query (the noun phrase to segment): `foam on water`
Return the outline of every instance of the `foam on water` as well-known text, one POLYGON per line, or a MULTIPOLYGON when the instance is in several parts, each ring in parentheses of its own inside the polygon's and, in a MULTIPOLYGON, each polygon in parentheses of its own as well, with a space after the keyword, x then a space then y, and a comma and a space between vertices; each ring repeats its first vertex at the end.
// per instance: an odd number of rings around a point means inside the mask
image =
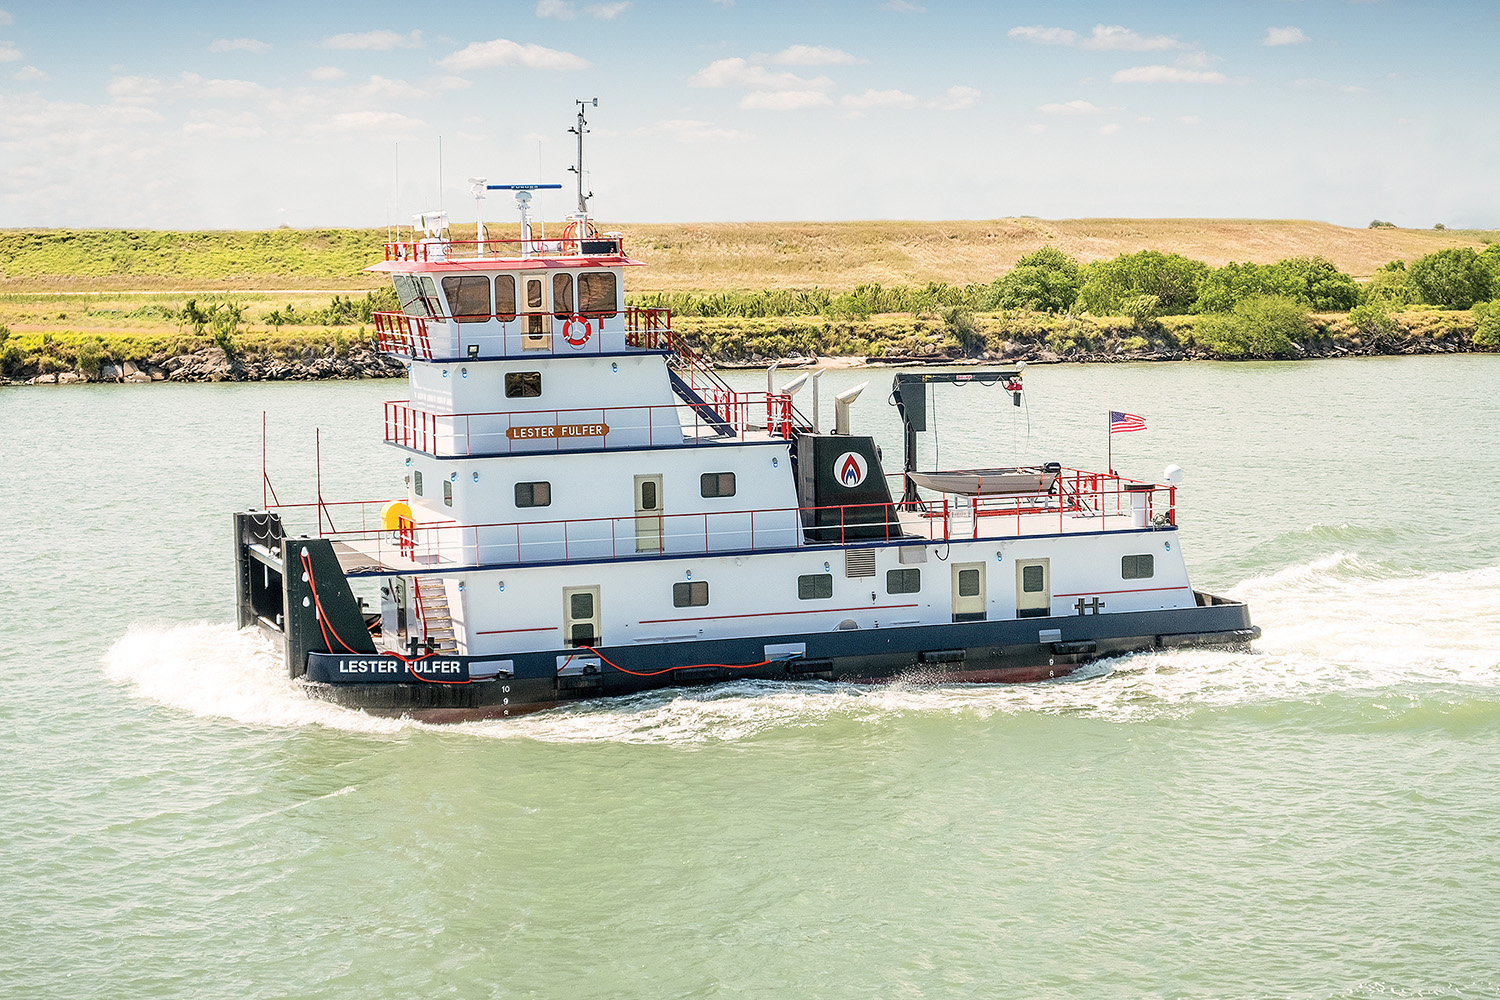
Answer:
MULTIPOLYGON (((1123 657, 1090 666, 1065 680, 1029 685, 866 686, 744 681, 589 702, 518 718, 441 727, 488 738, 521 738, 552 742, 615 742, 681 744, 743 740, 770 730, 820 725, 834 719, 879 726, 909 715, 1073 714, 1121 722, 1185 716, 1204 709, 1262 703, 1306 701, 1337 692, 1457 690, 1500 697, 1500 567, 1402 577, 1347 553, 1335 553, 1239 584, 1232 595, 1248 602, 1265 635, 1250 652, 1178 650, 1123 657)), ((138 695, 201 716, 272 726, 320 725, 350 731, 385 733, 422 726, 409 720, 380 719, 310 699, 284 675, 279 659, 260 636, 221 625, 202 624, 161 629, 135 628, 105 656, 107 675, 130 684, 138 695)))

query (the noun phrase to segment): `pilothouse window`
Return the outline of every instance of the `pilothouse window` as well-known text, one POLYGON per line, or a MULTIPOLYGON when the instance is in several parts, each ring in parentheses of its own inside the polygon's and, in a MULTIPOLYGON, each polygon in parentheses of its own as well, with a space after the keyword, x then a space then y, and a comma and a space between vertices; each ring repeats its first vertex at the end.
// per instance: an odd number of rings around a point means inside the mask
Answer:
POLYGON ((490 280, 484 276, 447 276, 442 279, 442 286, 449 304, 450 314, 461 323, 486 322, 490 317, 490 280))
POLYGON ((507 322, 513 320, 516 314, 516 296, 514 275, 498 275, 495 279, 494 287, 495 295, 495 312, 498 318, 507 322))
POLYGON ((573 313, 573 279, 571 274, 565 273, 559 273, 553 276, 553 311, 560 317, 567 317, 573 313))
POLYGON ((578 282, 579 298, 579 311, 589 316, 608 317, 615 316, 617 309, 617 287, 615 273, 607 271, 580 273, 578 282))

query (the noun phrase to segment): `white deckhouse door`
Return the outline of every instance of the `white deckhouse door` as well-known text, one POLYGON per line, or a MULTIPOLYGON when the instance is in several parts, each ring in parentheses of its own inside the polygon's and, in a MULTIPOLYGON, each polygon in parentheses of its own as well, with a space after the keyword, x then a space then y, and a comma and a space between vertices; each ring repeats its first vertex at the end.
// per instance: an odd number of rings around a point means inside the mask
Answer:
POLYGON ((635 477, 635 535, 637 552, 659 552, 663 550, 663 514, 662 475, 639 475, 635 477))

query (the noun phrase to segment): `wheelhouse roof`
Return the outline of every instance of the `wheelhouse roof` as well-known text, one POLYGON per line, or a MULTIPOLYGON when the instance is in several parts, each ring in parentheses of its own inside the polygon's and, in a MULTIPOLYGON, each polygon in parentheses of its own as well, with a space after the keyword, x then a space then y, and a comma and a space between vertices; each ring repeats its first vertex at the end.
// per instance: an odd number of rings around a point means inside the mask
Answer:
POLYGON ((469 258, 458 260, 386 260, 368 266, 364 270, 374 272, 401 273, 454 273, 592 268, 607 268, 627 266, 643 266, 644 262, 621 255, 593 256, 570 255, 564 256, 537 256, 522 258, 469 258))

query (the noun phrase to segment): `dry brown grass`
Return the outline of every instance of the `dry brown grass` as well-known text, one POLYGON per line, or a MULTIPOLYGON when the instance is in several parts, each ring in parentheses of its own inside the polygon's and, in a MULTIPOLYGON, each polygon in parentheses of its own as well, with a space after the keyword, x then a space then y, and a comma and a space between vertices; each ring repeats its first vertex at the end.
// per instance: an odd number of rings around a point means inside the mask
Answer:
MULTIPOLYGON (((1269 263, 1289 257, 1321 255, 1355 277, 1366 277, 1392 259, 1408 260, 1452 246, 1480 246, 1500 233, 1456 230, 1355 229, 1302 220, 1145 219, 1012 220, 921 222, 911 221, 666 224, 602 223, 601 230, 623 232, 628 254, 651 266, 634 271, 629 279, 632 292, 750 290, 817 287, 844 292, 866 282, 887 285, 962 284, 991 281, 1014 265, 1018 257, 1051 245, 1085 262, 1148 249, 1180 254, 1218 266, 1233 260, 1269 263)), ((286 274, 269 265, 264 273, 220 277, 199 273, 115 275, 47 274, 0 276, 0 293, 122 291, 180 292, 186 290, 243 291, 281 289, 371 289, 385 285, 385 276, 362 271, 286 274)), ((386 233, 370 229, 367 234, 373 263, 386 233)), ((454 228, 455 239, 473 238, 473 224, 454 228)), ((513 227, 488 226, 492 237, 513 236, 513 227)))

